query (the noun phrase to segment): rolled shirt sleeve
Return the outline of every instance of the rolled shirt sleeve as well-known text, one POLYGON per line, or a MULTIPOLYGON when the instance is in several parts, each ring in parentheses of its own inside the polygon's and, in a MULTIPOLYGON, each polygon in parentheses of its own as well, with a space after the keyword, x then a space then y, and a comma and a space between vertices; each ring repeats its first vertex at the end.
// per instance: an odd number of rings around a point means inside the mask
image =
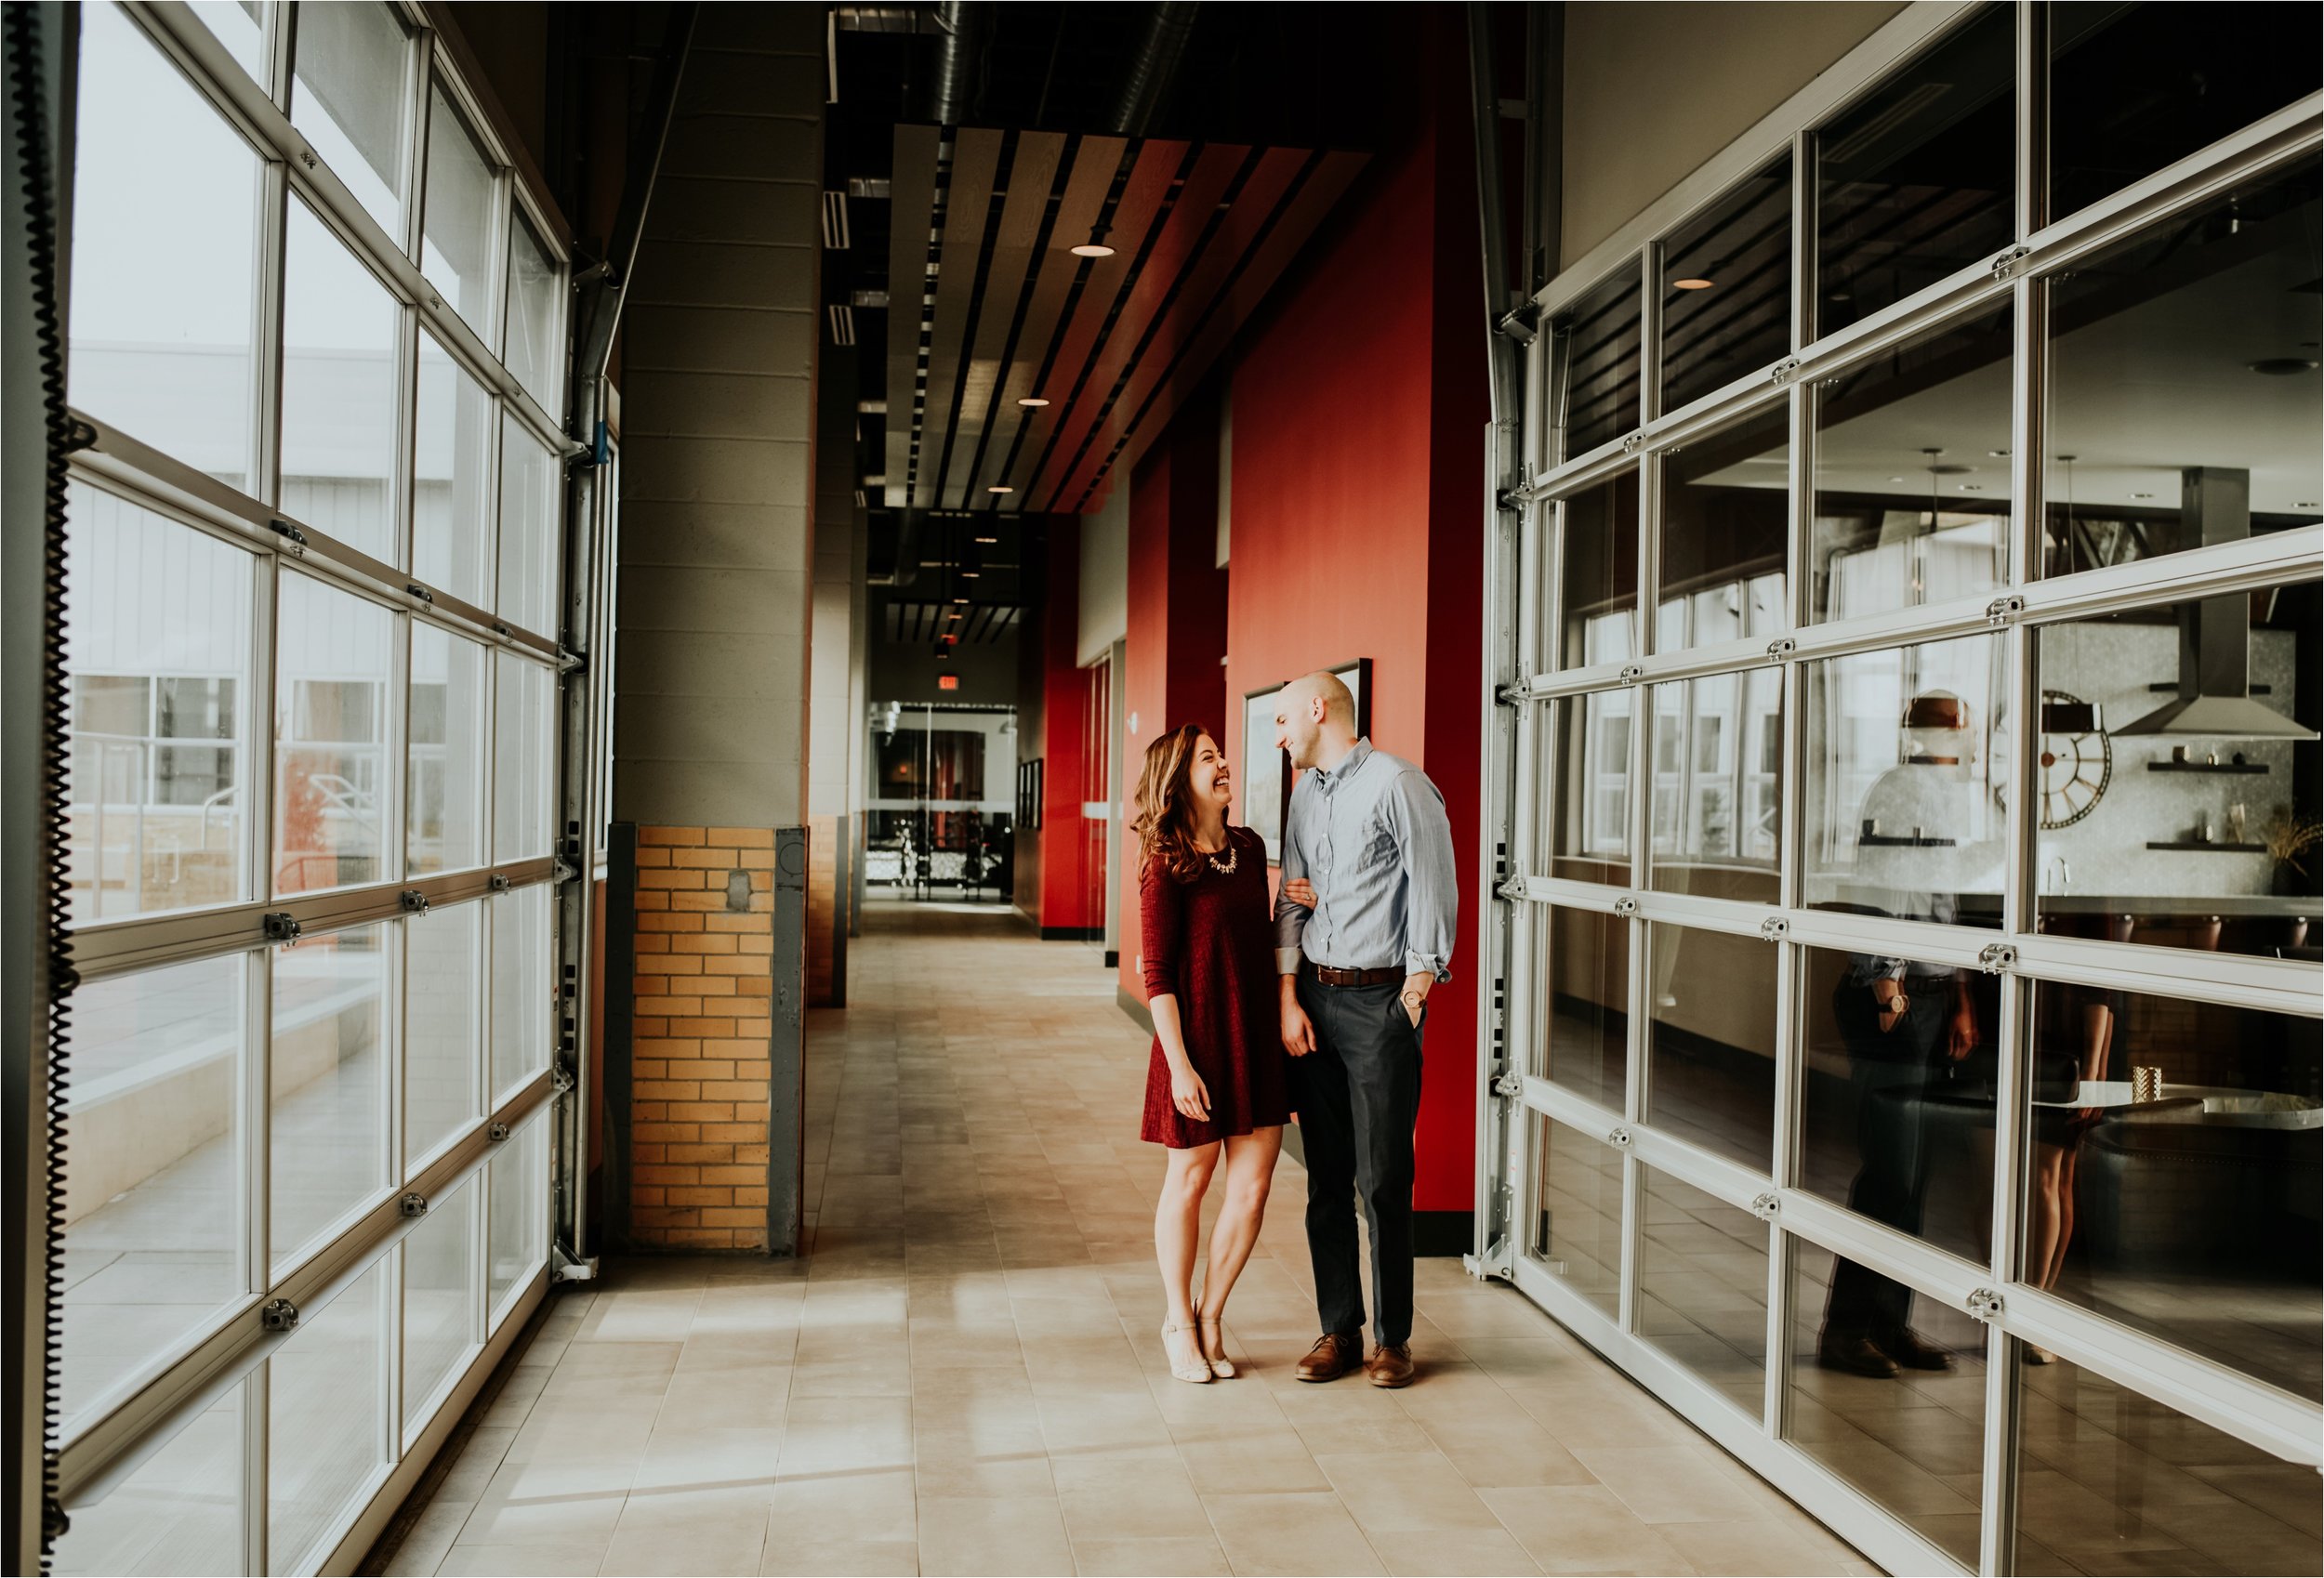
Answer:
POLYGON ((1421 771, 1406 769, 1395 777, 1383 799, 1383 812, 1399 844, 1406 888, 1404 960, 1407 975, 1428 973, 1440 982, 1450 980, 1448 966, 1456 940, 1459 900, 1458 875, 1448 818, 1441 794, 1421 771))
POLYGON ((1280 877, 1274 900, 1274 915, 1276 968, 1279 976, 1297 975, 1302 955, 1302 941, 1310 913, 1305 907, 1289 901, 1283 890, 1291 880, 1307 876, 1307 863, 1296 834, 1302 807, 1301 797, 1313 792, 1304 780, 1295 791, 1281 840, 1280 877))

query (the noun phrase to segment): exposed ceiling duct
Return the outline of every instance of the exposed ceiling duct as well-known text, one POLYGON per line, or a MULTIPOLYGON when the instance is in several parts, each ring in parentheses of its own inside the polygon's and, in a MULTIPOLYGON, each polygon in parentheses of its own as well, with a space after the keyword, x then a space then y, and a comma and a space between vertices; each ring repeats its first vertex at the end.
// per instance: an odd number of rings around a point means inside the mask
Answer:
POLYGON ((1143 34, 1132 57, 1116 110, 1107 130, 1116 135, 1143 138, 1167 98, 1195 23, 1198 4, 1165 2, 1152 7, 1143 34))
MULTIPOLYGON (((2177 696, 2114 733, 2119 737, 2159 736, 2314 741, 2318 733, 2250 696, 2251 598, 2247 593, 2238 593, 2181 605, 2177 696)), ((2184 469, 2182 516, 2191 538, 2204 545, 2244 539, 2250 535, 2250 471, 2212 467, 2184 469)))
POLYGON ((924 118, 941 126, 957 126, 966 119, 977 46, 985 27, 985 6, 957 0, 945 0, 932 8, 924 28, 933 33, 936 43, 924 118))

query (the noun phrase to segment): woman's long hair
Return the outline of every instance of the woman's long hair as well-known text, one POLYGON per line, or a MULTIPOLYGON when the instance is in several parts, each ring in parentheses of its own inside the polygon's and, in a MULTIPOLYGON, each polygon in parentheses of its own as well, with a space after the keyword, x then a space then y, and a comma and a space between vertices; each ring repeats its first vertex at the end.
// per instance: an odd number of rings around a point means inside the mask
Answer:
POLYGON ((1146 749, 1136 798, 1137 813, 1130 825, 1139 839, 1142 867, 1149 870, 1156 863, 1174 879, 1188 884, 1198 875, 1204 857, 1195 845, 1190 784, 1191 771, 1198 741, 1210 731, 1190 722, 1156 738, 1146 749))

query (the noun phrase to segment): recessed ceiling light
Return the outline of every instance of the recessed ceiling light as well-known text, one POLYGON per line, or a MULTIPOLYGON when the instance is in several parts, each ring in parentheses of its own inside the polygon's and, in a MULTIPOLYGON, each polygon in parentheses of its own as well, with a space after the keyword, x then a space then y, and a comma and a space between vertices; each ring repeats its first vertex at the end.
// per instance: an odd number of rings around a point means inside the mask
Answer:
POLYGON ((1048 407, 1051 403, 1048 399, 1040 397, 1023 397, 1016 401, 1021 407, 1035 408, 1048 407))
POLYGON ((1013 487, 1006 484, 996 484, 988 486, 988 493, 998 495, 1013 493, 1013 487))
POLYGON ((969 603, 970 599, 965 597, 956 597, 951 600, 955 605, 965 606, 969 603))
POLYGON ((2277 376, 2293 376, 2317 369, 2320 363, 2314 360, 2296 358, 2269 358, 2246 363, 2250 371, 2265 375, 2277 376))
POLYGON ((2317 501, 2294 501, 2293 508, 2305 509, 2314 509, 2318 507, 2317 501))
POLYGON ((981 578, 981 572, 967 570, 963 570, 958 572, 962 579, 976 579, 981 578))
POLYGON ((1673 288, 1687 291, 1696 291, 1713 288, 1715 282, 1708 278, 1691 277, 1671 281, 1673 288))
POLYGON ((994 545, 997 543, 997 536, 981 535, 973 539, 975 543, 982 545, 994 545))
POLYGON ((2134 492, 2131 496, 2135 500, 2151 500, 2157 495, 2150 492, 2134 492))
POLYGON ((1116 250, 1103 243, 1108 228, 1100 224, 1093 227, 1088 241, 1068 248, 1073 255, 1087 258, 1100 258, 1113 256, 1116 250))

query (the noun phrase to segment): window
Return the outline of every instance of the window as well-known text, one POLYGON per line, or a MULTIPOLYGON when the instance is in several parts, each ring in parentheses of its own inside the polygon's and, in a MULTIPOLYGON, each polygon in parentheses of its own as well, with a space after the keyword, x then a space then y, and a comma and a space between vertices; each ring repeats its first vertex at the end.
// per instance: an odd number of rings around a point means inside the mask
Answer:
POLYGON ((402 1243, 403 1441, 408 1445, 433 1415, 463 1362, 483 1337, 479 1301, 476 1211, 482 1190, 474 1180, 459 1187, 446 1198, 429 1203, 427 1217, 402 1243))
POLYGON ((560 518, 560 468, 555 456, 539 442, 511 411, 503 415, 499 496, 498 572, 495 608, 504 621, 540 635, 555 635, 558 607, 552 578, 557 561, 554 525, 560 518))
POLYGON ((439 83, 431 88, 428 151, 426 216, 421 258, 423 276, 442 293, 444 300, 489 344, 493 327, 491 290, 495 219, 500 208, 497 177, 472 133, 439 83))
POLYGON ((1661 247, 1661 409, 1668 413, 1782 359, 1792 345, 1791 307, 1792 165, 1788 155, 1726 195, 1661 247))
POLYGON ((292 123, 365 209, 377 220, 391 242, 401 244, 408 141, 405 93, 409 37, 391 7, 370 0, 337 0, 333 3, 297 7, 294 79, 290 103, 292 123))
POLYGON ((109 1578, 127 1574, 172 1578, 210 1575, 227 1578, 248 1571, 243 1524, 247 1387, 237 1384, 168 1440, 99 1504, 73 1509, 69 1529, 57 1546, 53 1571, 78 1578, 109 1578))
POLYGON ((300 200, 290 204, 284 317, 283 508, 293 518, 378 559, 396 563, 391 479, 395 469, 398 309, 379 284, 300 200))
POLYGON ((485 781, 486 651, 475 642, 424 623, 413 625, 406 813, 406 866, 413 875, 472 868, 482 863, 485 781))
POLYGON ((1552 323, 1557 386, 1551 396, 1561 414, 1561 457, 1573 459, 1635 429, 1642 418, 1640 278, 1635 259, 1613 271, 1597 287, 1552 323))
POLYGON ((503 651, 496 658, 496 690, 495 741, 495 861, 502 863, 550 854, 553 785, 550 769, 554 746, 554 677, 544 665, 503 651))
POLYGON ((1637 472, 1627 469, 1612 479, 1562 501, 1558 506, 1561 619, 1560 666, 1572 667, 1622 662, 1639 652, 1637 630, 1639 500, 1637 472))
POLYGON ((495 1155, 489 1166, 491 1208, 488 1239, 488 1304, 494 1327, 498 1328, 514 1291, 541 1266, 547 1255, 546 1224, 548 1220, 546 1192, 548 1152, 546 1121, 536 1119, 514 1135, 495 1155))
POLYGON ((561 414, 564 363, 562 340, 564 287, 561 270, 531 223, 520 211, 511 221, 505 362, 529 393, 552 415, 561 414))
POLYGON ((478 1119, 482 1093, 483 903, 472 901, 428 911, 405 919, 403 1175, 407 1177, 478 1119))
POLYGON ((494 500, 491 489, 492 448, 496 430, 492 398, 426 333, 420 334, 419 348, 412 566, 415 577, 432 589, 479 607, 487 606, 494 555, 494 500))
POLYGON ((275 890, 281 895, 386 880, 389 846, 384 833, 388 708, 394 619, 385 608, 297 572, 284 572, 279 581, 276 689, 275 890))
POLYGON ((492 993, 490 1087, 496 1102, 519 1084, 548 1066, 550 1056, 550 888, 546 885, 538 884, 491 898, 492 993))
POLYGON ((303 1317, 296 1333, 268 1363, 267 1519, 270 1571, 312 1571, 389 1466, 385 1363, 389 1272, 382 1259, 312 1317, 303 1317))
POLYGON ((1750 1215, 1663 1173, 1643 1168, 1648 1215, 1640 1240, 1639 1327, 1646 1340, 1704 1380, 1755 1420, 1764 1412, 1767 1319, 1768 1228, 1750 1215))
POLYGON ((295 1265, 350 1216, 370 1205, 389 1186, 388 1114, 392 1061, 387 1044, 390 925, 381 924, 305 940, 274 959, 270 1062, 269 1169, 272 1264, 277 1274, 295 1265))

